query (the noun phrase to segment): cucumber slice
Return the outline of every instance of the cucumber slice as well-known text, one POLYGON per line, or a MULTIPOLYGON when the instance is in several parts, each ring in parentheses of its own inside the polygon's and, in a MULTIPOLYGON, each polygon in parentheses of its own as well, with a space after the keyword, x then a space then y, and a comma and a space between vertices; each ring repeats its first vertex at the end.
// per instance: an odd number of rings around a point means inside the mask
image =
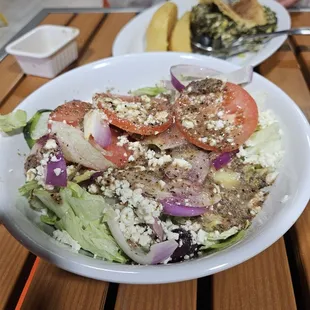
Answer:
POLYGON ((45 109, 41 109, 36 112, 32 118, 28 121, 26 126, 25 126, 23 131, 25 140, 30 148, 35 144, 36 140, 43 136, 48 131, 47 124, 50 113, 52 110, 45 109))

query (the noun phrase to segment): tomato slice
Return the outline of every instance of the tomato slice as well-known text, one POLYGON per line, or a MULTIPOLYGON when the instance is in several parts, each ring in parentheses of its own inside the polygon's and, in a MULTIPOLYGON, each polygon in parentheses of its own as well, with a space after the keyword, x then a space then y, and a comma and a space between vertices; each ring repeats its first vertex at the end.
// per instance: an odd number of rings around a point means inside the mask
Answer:
POLYGON ((110 122, 115 126, 128 132, 143 135, 153 135, 164 131, 170 127, 173 122, 173 118, 170 112, 169 102, 165 99, 150 98, 146 96, 120 96, 104 93, 96 94, 93 98, 94 103, 105 112, 110 122))
POLYGON ((117 145, 118 141, 118 137, 122 135, 119 132, 113 128, 111 128, 110 127, 112 136, 111 143, 108 147, 105 148, 106 151, 108 151, 109 155, 105 155, 105 158, 113 163, 118 167, 120 168, 126 165, 128 161, 129 156, 132 154, 132 151, 128 150, 126 146, 126 145, 121 146, 117 145))
POLYGON ((252 135, 256 128, 258 123, 258 111, 257 106, 254 100, 246 90, 239 86, 231 83, 227 83, 221 88, 205 88, 205 93, 202 93, 202 89, 198 87, 200 93, 192 91, 196 83, 202 83, 202 81, 191 83, 180 96, 176 101, 175 109, 176 119, 176 125, 187 140, 193 144, 206 150, 221 152, 228 152, 237 149, 252 135))
MULTIPOLYGON (((84 119, 85 114, 92 108, 92 105, 88 103, 76 100, 73 100, 62 105, 56 108, 50 115, 50 120, 60 122, 64 121, 68 124, 74 127, 81 126, 84 119)), ((117 146, 118 138, 121 134, 115 129, 111 128, 112 138, 111 144, 104 150, 108 151, 109 156, 105 155, 105 158, 113 163, 118 167, 122 167, 128 162, 128 158, 132 152, 127 150, 125 145, 123 146, 117 146)), ((90 139, 90 143, 95 147, 100 148, 93 139, 90 139)))
MULTIPOLYGON (((67 102, 62 105, 58 106, 52 113, 51 111, 50 117, 49 117, 51 121, 64 122, 64 121, 69 125, 75 127, 79 126, 82 122, 86 113, 92 108, 92 105, 89 103, 77 100, 72 100, 74 101, 67 102)), ((50 123, 49 126, 50 128, 50 123)))

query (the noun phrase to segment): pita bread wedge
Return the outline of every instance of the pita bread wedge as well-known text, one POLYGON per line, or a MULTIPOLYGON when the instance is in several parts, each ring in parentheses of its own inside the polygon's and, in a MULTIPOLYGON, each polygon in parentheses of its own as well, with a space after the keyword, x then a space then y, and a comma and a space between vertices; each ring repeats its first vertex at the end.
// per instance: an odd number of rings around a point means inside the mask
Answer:
POLYGON ((172 32, 170 43, 169 50, 179 52, 192 52, 191 44, 190 39, 191 41, 190 20, 190 16, 191 12, 186 12, 177 22, 172 32))
POLYGON ((257 4, 256 0, 239 0, 236 4, 237 12, 232 7, 220 0, 200 0, 200 3, 213 4, 217 6, 222 13, 230 18, 238 24, 243 26, 247 28, 252 28, 258 25, 262 25, 263 24, 258 24, 257 20, 258 20, 266 25, 266 21, 264 15, 264 10, 259 4, 255 5, 257 4), (242 7, 246 2, 246 7, 244 10, 242 7), (255 14, 261 17, 256 19, 255 14), (239 12, 242 12, 243 15, 240 15, 239 12), (258 13, 254 13, 257 9, 258 13), (250 10, 250 13, 247 11, 250 10), (262 17, 264 20, 263 22, 262 17))
POLYGON ((167 51, 170 37, 173 29, 177 21, 177 14, 178 10, 176 4, 168 2, 163 5, 155 12, 149 25, 146 34, 146 41, 147 45, 146 47, 146 51, 167 51))
POLYGON ((267 23, 266 18, 264 12, 264 8, 259 4, 257 0, 241 0, 234 2, 231 6, 232 10, 238 14, 238 15, 244 19, 253 21, 258 25, 264 25, 267 23))

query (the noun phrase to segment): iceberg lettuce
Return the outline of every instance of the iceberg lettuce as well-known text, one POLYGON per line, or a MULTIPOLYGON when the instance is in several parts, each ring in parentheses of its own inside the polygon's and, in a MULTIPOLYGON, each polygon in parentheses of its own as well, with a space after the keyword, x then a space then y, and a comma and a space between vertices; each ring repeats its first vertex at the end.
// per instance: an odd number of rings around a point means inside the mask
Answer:
POLYGON ((49 222, 52 223, 61 231, 66 231, 83 249, 92 253, 97 256, 110 261, 124 263, 128 260, 124 255, 112 236, 105 221, 105 215, 109 212, 110 208, 102 196, 90 194, 78 185, 70 181, 67 188, 62 188, 57 196, 43 189, 38 189, 33 191, 33 195, 37 198, 51 211, 57 216, 57 221, 54 223, 55 217, 50 216, 42 218, 45 223, 49 222))
POLYGON ((5 115, 0 115, 0 131, 7 133, 12 131, 23 127, 26 126, 27 120, 27 114, 25 111, 21 110, 17 110, 15 111, 5 115))

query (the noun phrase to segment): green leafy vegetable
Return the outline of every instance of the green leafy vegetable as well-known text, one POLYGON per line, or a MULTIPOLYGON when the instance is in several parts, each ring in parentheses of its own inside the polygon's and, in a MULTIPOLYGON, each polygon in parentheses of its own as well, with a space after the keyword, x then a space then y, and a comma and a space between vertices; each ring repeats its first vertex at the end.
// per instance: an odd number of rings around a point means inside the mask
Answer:
POLYGON ((47 125, 48 120, 51 110, 43 109, 37 111, 34 115, 27 123, 23 131, 24 137, 29 147, 32 148, 36 141, 38 139, 47 133, 48 130, 47 125))
MULTIPOLYGON (((106 223, 104 220, 106 214, 110 208, 106 203, 102 196, 96 195, 92 195, 75 183, 69 182, 67 188, 61 189, 59 194, 52 194, 42 189, 34 190, 33 195, 39 199, 43 204, 60 219, 54 223, 58 230, 65 231, 75 240, 80 244, 83 249, 110 261, 114 261, 122 263, 126 262, 126 258, 122 253, 119 247, 111 235, 106 223)), ((43 217, 42 221, 54 221, 49 218, 43 217)))
POLYGON ((40 220, 44 223, 50 225, 55 225, 58 218, 57 217, 55 214, 49 214, 45 215, 42 215, 40 216, 40 220))
POLYGON ((33 190, 33 196, 37 197, 45 206, 47 208, 55 213, 59 218, 63 217, 66 213, 70 212, 73 213, 73 212, 68 203, 63 199, 63 195, 62 192, 59 194, 53 194, 43 189, 33 190))
POLYGON ((167 91, 166 89, 162 87, 157 86, 155 87, 146 87, 138 89, 132 92, 133 95, 140 96, 145 95, 149 96, 154 97, 167 91))
POLYGON ((80 175, 76 175, 73 179, 74 182, 79 183, 83 182, 84 181, 89 180, 94 173, 96 173, 96 171, 87 170, 87 171, 80 175))
POLYGON ((7 133, 13 131, 13 130, 21 128, 25 126, 27 122, 27 114, 25 111, 21 110, 17 110, 15 111, 10 113, 6 115, 0 115, 0 131, 7 133))
POLYGON ((77 216, 84 219, 88 221, 94 221, 99 219, 103 216, 104 212, 108 207, 103 197, 99 195, 90 194, 85 190, 78 185, 72 182, 69 182, 68 186, 62 190, 62 196, 64 200, 70 205, 74 212, 77 216))
POLYGON ((238 228, 234 226, 235 227, 230 228, 230 229, 225 231, 221 233, 218 233, 212 232, 208 234, 208 240, 213 241, 224 240, 234 235, 238 232, 238 228))
POLYGON ((219 250, 223 249, 232 245, 236 243, 242 239, 245 235, 246 230, 241 230, 236 234, 229 238, 224 241, 219 242, 214 244, 209 247, 210 249, 219 250))
POLYGON ((106 223, 100 223, 99 221, 93 222, 86 222, 82 219, 72 214, 68 213, 55 224, 58 229, 67 231, 71 237, 79 243, 83 249, 110 261, 114 261, 124 263, 128 260, 121 254, 119 247, 110 234, 107 228, 106 223))
POLYGON ((26 182, 23 186, 19 188, 19 192, 22 196, 29 197, 31 195, 32 191, 39 188, 41 186, 37 183, 38 182, 34 180, 32 181, 26 182))

